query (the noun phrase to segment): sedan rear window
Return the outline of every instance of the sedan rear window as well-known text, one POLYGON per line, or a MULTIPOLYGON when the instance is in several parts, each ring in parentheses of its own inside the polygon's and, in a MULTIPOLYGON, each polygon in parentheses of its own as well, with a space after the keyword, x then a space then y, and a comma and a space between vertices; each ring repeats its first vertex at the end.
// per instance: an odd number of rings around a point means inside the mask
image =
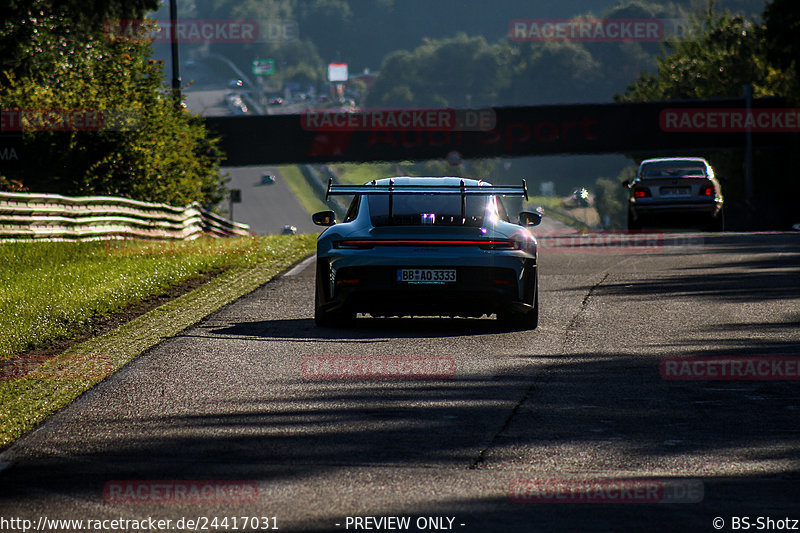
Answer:
POLYGON ((670 164, 659 163, 659 164, 646 165, 642 167, 641 176, 643 178, 683 177, 706 177, 705 166, 701 164, 688 164, 684 163, 670 164))

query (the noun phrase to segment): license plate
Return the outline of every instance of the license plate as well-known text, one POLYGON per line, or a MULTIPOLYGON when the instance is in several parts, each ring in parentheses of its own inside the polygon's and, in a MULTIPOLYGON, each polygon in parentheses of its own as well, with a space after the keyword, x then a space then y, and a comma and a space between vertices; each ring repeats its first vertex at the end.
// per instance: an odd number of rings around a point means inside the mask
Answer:
POLYGON ((397 281, 413 284, 442 284, 456 281, 456 269, 398 269, 397 274, 397 281))
POLYGON ((662 197, 691 196, 691 188, 687 187, 664 187, 660 189, 662 197))

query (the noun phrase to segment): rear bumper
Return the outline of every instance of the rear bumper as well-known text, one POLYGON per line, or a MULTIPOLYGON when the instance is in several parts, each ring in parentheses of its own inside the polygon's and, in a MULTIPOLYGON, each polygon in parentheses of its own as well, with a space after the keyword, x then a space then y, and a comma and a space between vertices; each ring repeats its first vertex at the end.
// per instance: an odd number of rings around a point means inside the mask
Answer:
MULTIPOLYGON (((344 267, 336 269, 333 284, 322 283, 317 287, 321 308, 325 311, 346 310, 350 312, 357 312, 387 315, 441 315, 478 316, 509 309, 520 311, 532 308, 526 302, 535 291, 536 275, 535 260, 520 262, 519 268, 456 266, 458 280, 452 283, 415 285, 396 281, 397 268, 416 267, 420 265, 408 265, 344 267)), ((318 275, 321 280, 331 279, 329 263, 318 261, 318 275)))
POLYGON ((629 204, 631 212, 638 216, 655 215, 703 215, 711 217, 716 216, 722 211, 722 201, 682 202, 655 200, 645 201, 639 200, 629 204))

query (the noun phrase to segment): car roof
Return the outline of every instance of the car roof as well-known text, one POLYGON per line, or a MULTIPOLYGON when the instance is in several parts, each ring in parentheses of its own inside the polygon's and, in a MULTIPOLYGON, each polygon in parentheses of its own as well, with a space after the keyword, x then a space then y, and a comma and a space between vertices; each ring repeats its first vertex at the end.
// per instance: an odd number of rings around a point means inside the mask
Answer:
MULTIPOLYGON (((394 185, 460 185, 462 181, 468 186, 474 186, 478 185, 485 186, 490 186, 491 184, 485 181, 459 177, 445 176, 421 177, 399 176, 398 177, 378 179, 373 181, 378 185, 389 185, 389 180, 393 180, 394 185)), ((374 184, 372 180, 364 185, 374 184)))
POLYGON ((643 160, 640 164, 651 163, 656 163, 679 162, 690 162, 707 164, 707 162, 704 158, 698 157, 672 157, 668 158, 656 158, 643 160))

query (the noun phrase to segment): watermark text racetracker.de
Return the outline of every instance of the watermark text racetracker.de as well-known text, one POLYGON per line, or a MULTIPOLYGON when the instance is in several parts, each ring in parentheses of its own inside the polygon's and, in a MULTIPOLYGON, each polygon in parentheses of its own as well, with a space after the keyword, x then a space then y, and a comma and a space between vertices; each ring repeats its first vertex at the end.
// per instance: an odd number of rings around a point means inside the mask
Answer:
POLYGON ((534 231, 539 251, 543 252, 632 253, 653 253, 670 249, 677 249, 685 247, 702 246, 704 241, 702 235, 687 233, 665 234, 657 231, 639 230, 628 231, 622 230, 612 230, 594 231, 586 233, 578 233, 573 230, 557 231, 534 231))
POLYGON ((68 380, 101 380, 113 373, 113 363, 107 356, 99 355, 71 355, 69 356, 50 357, 42 356, 22 356, 4 360, 0 360, 0 381, 15 379, 68 380))
POLYGON ((510 20, 508 36, 510 40, 518 42, 660 42, 671 36, 682 36, 686 34, 689 27, 688 19, 658 19, 652 18, 620 19, 614 18, 604 19, 586 18, 566 19, 531 18, 510 20))
POLYGON ((752 109, 732 108, 669 108, 661 111, 659 117, 660 127, 662 131, 669 133, 689 132, 694 133, 731 133, 738 132, 771 133, 781 133, 800 132, 800 109, 785 108, 752 109))
POLYGON ((139 111, 130 109, 70 108, 8 108, 0 110, 0 133, 20 133, 26 131, 84 131, 91 132, 129 130, 141 128, 142 122, 142 115, 139 111))
POLYGON ((303 358, 300 363, 302 376, 307 379, 318 380, 386 379, 452 379, 456 372, 456 363, 455 358, 447 356, 309 356, 303 358))
POLYGON ((599 504, 618 503, 700 503, 704 496, 704 485, 702 481, 689 479, 535 479, 517 479, 510 483, 507 496, 516 503, 554 504, 552 503, 576 504, 599 503, 599 504))
POLYGON ((663 380, 690 381, 706 380, 711 381, 800 381, 800 356, 777 356, 773 357, 743 356, 730 357, 718 356, 712 357, 671 357, 663 358, 660 362, 660 374, 663 380))
POLYGON ((325 132, 382 131, 434 131, 438 132, 459 131, 490 131, 497 126, 496 112, 492 108, 478 109, 454 109, 448 108, 426 109, 385 109, 375 108, 366 110, 352 111, 311 110, 301 113, 301 126, 304 130, 325 132))
POLYGON ((299 39, 299 26, 296 20, 287 19, 251 20, 225 19, 179 19, 173 24, 168 20, 146 19, 124 19, 107 21, 104 26, 105 39, 121 41, 144 40, 154 42, 171 42, 173 34, 179 42, 194 43, 204 43, 208 42, 223 43, 289 42, 299 39))
POLYGON ((258 485, 255 481, 227 480, 115 480, 105 483, 103 490, 105 502, 109 504, 183 504, 216 505, 221 504, 236 505, 257 503, 259 495, 258 485))
POLYGON ((277 516, 255 516, 243 515, 211 516, 197 515, 185 517, 165 519, 149 516, 141 518, 81 519, 72 518, 68 519, 40 516, 35 519, 19 517, 0 517, 0 531, 7 532, 19 531, 25 533, 32 531, 46 532, 57 531, 123 532, 140 531, 230 531, 244 530, 249 531, 276 530, 280 529, 277 516))

